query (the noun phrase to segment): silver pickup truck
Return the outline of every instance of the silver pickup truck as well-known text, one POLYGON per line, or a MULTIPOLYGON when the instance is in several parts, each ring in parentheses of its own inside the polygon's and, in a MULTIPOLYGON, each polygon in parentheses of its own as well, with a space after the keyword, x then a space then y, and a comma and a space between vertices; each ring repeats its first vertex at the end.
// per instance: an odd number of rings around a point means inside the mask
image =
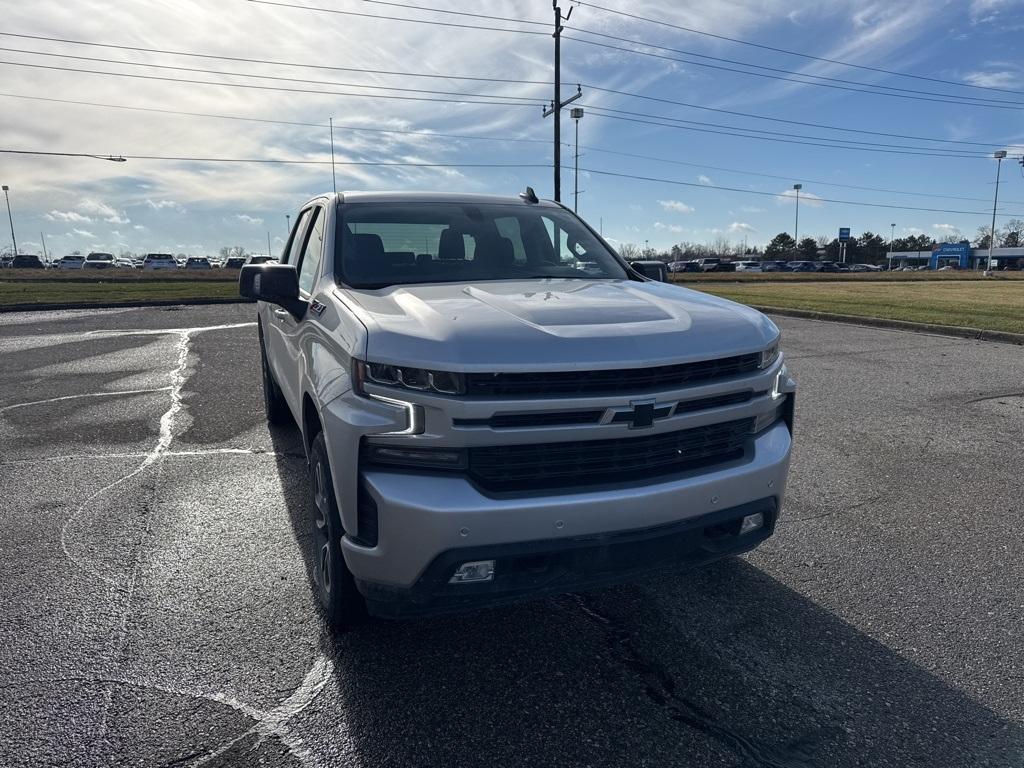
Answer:
POLYGON ((528 192, 514 198, 451 194, 346 193, 315 198, 301 208, 279 264, 242 267, 239 292, 257 302, 266 415, 271 423, 296 421, 302 432, 311 474, 314 588, 329 620, 341 626, 367 608, 372 615, 398 617, 456 610, 611 583, 666 564, 696 565, 750 550, 772 534, 780 511, 790 458, 795 386, 782 360, 779 329, 765 316, 742 305, 647 278, 630 268, 599 235, 571 211, 528 192))

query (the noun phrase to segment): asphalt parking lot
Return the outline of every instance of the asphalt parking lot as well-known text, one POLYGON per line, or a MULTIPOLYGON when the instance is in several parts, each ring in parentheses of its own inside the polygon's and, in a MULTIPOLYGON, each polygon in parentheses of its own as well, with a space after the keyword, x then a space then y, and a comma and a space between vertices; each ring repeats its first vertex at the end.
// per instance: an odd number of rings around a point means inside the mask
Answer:
POLYGON ((533 766, 1024 766, 1024 546, 1021 542, 1024 421, 1024 349, 1007 345, 782 318, 785 350, 799 384, 797 444, 787 505, 777 535, 758 551, 699 571, 659 573, 636 584, 467 615, 396 623, 372 622, 335 637, 321 626, 307 582, 308 481, 296 430, 269 431, 263 419, 251 305, 0 314, 0 696, 0 765, 533 766))

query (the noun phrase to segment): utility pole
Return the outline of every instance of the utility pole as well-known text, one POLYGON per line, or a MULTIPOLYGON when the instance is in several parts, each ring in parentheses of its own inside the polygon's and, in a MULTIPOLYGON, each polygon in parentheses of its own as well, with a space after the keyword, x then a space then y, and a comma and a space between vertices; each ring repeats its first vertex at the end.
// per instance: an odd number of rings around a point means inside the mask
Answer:
POLYGON ((41 241, 44 253, 44 259, 48 264, 49 259, 45 241, 45 234, 41 231, 41 241))
POLYGON ((333 190, 336 195, 337 191, 335 165, 335 157, 333 131, 333 117, 329 118, 330 132, 331 155, 332 173, 332 178, 333 190))
POLYGON ((1002 167, 1002 161, 1007 155, 1007 150, 1000 150, 991 157, 995 157, 995 195, 992 199, 992 228, 988 230, 988 267, 984 270, 988 274, 992 274, 992 249, 995 245, 995 209, 999 204, 999 171, 1002 167))
POLYGON ((576 107, 571 110, 570 114, 575 123, 575 152, 574 175, 574 212, 578 212, 578 202, 579 190, 578 185, 579 155, 579 122, 585 113, 582 107, 576 107))
POLYGON ((268 253, 268 257, 273 255, 272 254, 271 243, 271 239, 269 229, 267 232, 268 253))
POLYGON ((6 201, 9 218, 13 249, 12 256, 17 256, 18 252, 13 221, 9 199, 9 185, 2 185, 2 191, 4 192, 6 201))
POLYGON ((554 114, 554 192, 553 199, 557 202, 561 202, 561 131, 560 120, 562 108, 582 97, 581 88, 577 84, 577 93, 564 101, 561 100, 561 76, 560 67, 561 59, 560 48, 561 34, 563 30, 562 21, 568 21, 572 13, 573 8, 563 17, 560 8, 557 4, 558 0, 552 0, 554 16, 554 31, 553 35, 555 43, 554 58, 554 97, 549 107, 543 111, 543 117, 554 114))
POLYGON ((286 237, 285 239, 287 243, 287 239, 290 234, 290 214, 286 214, 286 237))
POLYGON ((797 183, 792 186, 795 191, 796 199, 795 217, 794 240, 796 243, 797 249, 799 249, 799 237, 798 233, 799 217, 799 193, 802 188, 802 184, 797 183))

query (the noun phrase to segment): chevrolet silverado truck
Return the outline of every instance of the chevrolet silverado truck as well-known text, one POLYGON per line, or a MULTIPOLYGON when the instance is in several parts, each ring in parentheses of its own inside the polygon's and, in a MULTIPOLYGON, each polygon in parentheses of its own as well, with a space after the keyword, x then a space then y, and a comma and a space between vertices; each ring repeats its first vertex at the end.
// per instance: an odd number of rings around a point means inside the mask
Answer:
POLYGON ((312 585, 330 623, 343 625, 362 612, 392 618, 465 609, 617 582, 666 564, 697 565, 750 550, 772 535, 781 507, 790 459, 795 387, 780 352, 780 332, 770 319, 749 307, 647 278, 626 264, 594 230, 558 202, 540 201, 530 189, 517 197, 412 193, 350 193, 319 196, 301 207, 279 263, 242 267, 239 292, 256 301, 265 413, 270 422, 299 424, 311 475, 312 585))

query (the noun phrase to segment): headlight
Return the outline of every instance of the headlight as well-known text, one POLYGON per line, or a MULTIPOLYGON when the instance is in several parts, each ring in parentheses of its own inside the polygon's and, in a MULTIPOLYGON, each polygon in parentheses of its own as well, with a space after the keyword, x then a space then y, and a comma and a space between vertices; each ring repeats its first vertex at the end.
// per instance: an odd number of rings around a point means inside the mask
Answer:
POLYGON ((364 442, 362 446, 362 460, 370 464, 423 469, 458 470, 466 469, 467 464, 467 455, 465 449, 437 448, 425 448, 383 445, 364 442))
POLYGON ((778 359, 780 352, 779 342, 777 339, 771 346, 763 350, 762 349, 759 365, 759 369, 765 369, 769 367, 778 359))
POLYGON ((422 369, 412 367, 356 361, 356 381, 359 386, 365 382, 394 388, 454 395, 465 393, 465 383, 463 374, 422 369))

